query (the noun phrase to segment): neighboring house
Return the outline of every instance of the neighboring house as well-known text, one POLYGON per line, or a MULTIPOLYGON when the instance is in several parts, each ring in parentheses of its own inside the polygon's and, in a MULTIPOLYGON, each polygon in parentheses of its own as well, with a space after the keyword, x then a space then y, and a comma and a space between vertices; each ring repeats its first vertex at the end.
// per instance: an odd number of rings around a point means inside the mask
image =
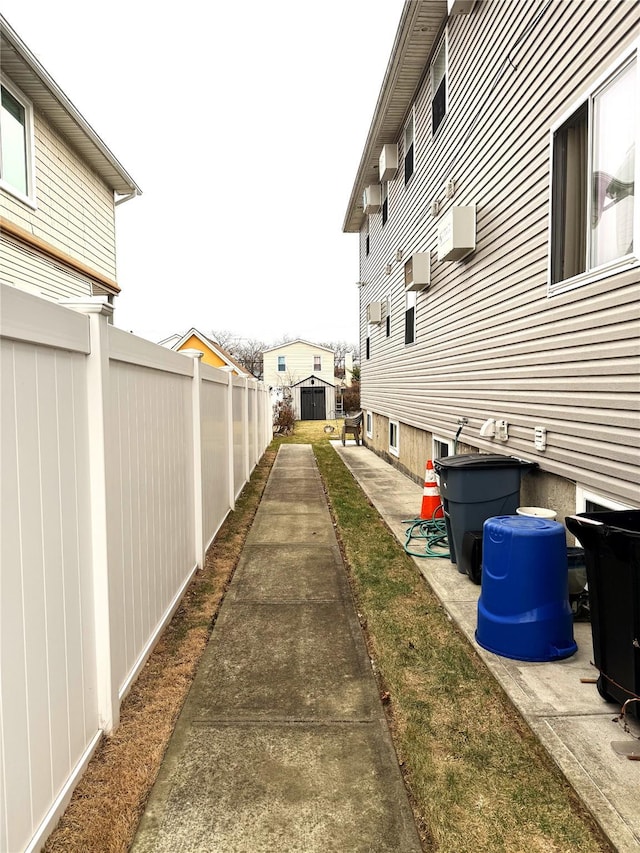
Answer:
POLYGON ((538 462, 538 471, 523 478, 522 503, 551 506, 560 516, 587 508, 640 506, 640 357, 640 206, 636 190, 639 171, 638 147, 640 3, 603 0, 597 3, 443 0, 406 2, 346 213, 344 232, 360 233, 361 396, 367 445, 421 481, 426 459, 473 450, 514 455, 538 462))
POLYGON ((334 353, 332 349, 300 339, 266 349, 263 354, 263 380, 265 385, 275 388, 289 388, 298 382, 313 375, 331 385, 335 384, 334 371, 334 353))
POLYGON ((253 377, 251 373, 241 365, 215 341, 205 336, 195 328, 192 328, 182 336, 174 335, 159 342, 159 344, 175 351, 190 349, 200 350, 203 354, 202 362, 211 366, 229 370, 235 375, 253 377))
POLYGON ((334 377, 335 355, 332 349, 297 338, 297 340, 266 349, 263 354, 263 383, 271 389, 273 403, 285 397, 292 400, 295 418, 306 420, 332 418, 336 416, 336 385, 340 383, 334 377))
POLYGON ((120 289, 116 279, 115 206, 121 202, 140 194, 140 189, 99 137, 6 21, 0 16, 1 109, 0 116, 0 219, 1 281, 52 300, 67 297, 106 295, 111 302, 120 289))

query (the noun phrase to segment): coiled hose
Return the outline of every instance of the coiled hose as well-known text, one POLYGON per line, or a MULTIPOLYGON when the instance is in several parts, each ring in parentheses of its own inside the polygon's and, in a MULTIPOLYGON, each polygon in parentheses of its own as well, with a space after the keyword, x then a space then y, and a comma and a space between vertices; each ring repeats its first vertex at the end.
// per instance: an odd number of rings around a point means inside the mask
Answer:
POLYGON ((435 557, 450 558, 449 546, 444 518, 435 517, 443 507, 439 507, 435 510, 432 519, 415 519, 403 520, 402 524, 409 524, 406 533, 406 539, 404 547, 405 552, 412 556, 419 557, 435 557), (423 550, 417 551, 410 548, 413 539, 420 541, 423 550))

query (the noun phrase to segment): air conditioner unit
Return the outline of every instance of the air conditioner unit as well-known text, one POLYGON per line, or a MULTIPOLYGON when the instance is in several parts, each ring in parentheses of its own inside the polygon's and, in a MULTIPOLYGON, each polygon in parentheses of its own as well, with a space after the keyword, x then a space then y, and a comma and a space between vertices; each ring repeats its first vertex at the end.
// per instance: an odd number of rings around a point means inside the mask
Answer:
POLYGON ((476 0, 448 0, 448 12, 449 16, 464 14, 468 14, 473 10, 476 0))
POLYGON ((453 206, 441 219, 438 224, 438 261, 454 261, 461 260, 476 249, 476 208, 474 204, 466 206, 453 206))
POLYGON ((404 273, 405 291, 421 291, 430 285, 430 252, 414 253, 404 265, 404 273))
POLYGON ((363 195, 363 209, 365 214, 367 215, 379 212, 381 208, 381 188, 379 184, 372 184, 365 188, 363 195))
POLYGON ((383 321, 383 303, 381 301, 369 303, 367 307, 367 322, 371 324, 381 324, 383 321))
POLYGON ((379 178, 381 182, 389 181, 394 179, 396 175, 398 167, 398 144, 384 144, 379 159, 379 178))

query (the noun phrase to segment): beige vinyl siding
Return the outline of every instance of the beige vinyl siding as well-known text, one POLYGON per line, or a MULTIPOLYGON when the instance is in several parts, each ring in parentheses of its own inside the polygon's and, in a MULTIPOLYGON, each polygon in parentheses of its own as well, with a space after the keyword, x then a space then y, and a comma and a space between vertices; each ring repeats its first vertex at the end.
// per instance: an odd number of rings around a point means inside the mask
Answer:
POLYGON ((5 235, 0 235, 0 250, 2 260, 0 277, 3 283, 23 289, 42 297, 56 301, 62 296, 85 297, 97 293, 96 286, 88 279, 23 244, 10 239, 5 235))
POLYGON ((0 214, 20 227, 111 279, 116 278, 115 225, 115 213, 113 193, 105 183, 86 166, 60 136, 44 120, 36 110, 34 116, 35 156, 36 210, 5 192, 0 192, 0 214))
POLYGON ((296 341, 277 348, 266 351, 263 356, 263 374, 265 385, 274 387, 286 385, 292 385, 314 375, 331 385, 335 385, 334 372, 334 352, 307 342, 296 341), (278 371, 278 356, 285 356, 285 372, 278 371), (321 371, 314 370, 314 358, 317 354, 321 356, 321 371))
MULTIPOLYGON (((380 213, 369 217, 370 253, 367 258, 361 238, 361 349, 369 334, 371 358, 362 362, 362 407, 407 424, 451 438, 462 415, 470 420, 461 437, 482 449, 516 454, 538 461, 541 467, 633 504, 640 504, 639 425, 640 421, 640 269, 618 273, 561 294, 548 296, 550 129, 601 75, 615 68, 616 58, 640 36, 640 7, 633 3, 576 4, 555 0, 531 34, 516 48, 497 88, 490 90, 513 45, 541 6, 516 2, 477 3, 473 13, 448 20, 447 114, 434 141, 431 137, 431 90, 427 74, 416 99, 415 172, 406 188, 402 166, 389 186, 389 218, 382 230, 380 213), (456 183, 455 204, 477 204, 477 250, 462 263, 437 262, 437 220, 430 216, 431 200, 438 198, 445 214, 452 202, 444 200, 443 183, 452 176, 456 183), (431 252, 431 288, 417 295, 416 345, 404 346, 403 262, 416 251, 431 252), (366 306, 391 292, 391 335, 387 339, 384 326, 366 326, 366 306), (479 427, 487 417, 504 418, 510 423, 508 443, 479 439, 479 427), (537 452, 532 442, 535 425, 547 427, 547 451, 537 452), (403 261, 395 261, 396 249, 403 249, 403 261), (385 264, 392 263, 392 275, 385 275, 385 264)), ((404 156, 402 134, 398 140, 400 164, 404 156)))

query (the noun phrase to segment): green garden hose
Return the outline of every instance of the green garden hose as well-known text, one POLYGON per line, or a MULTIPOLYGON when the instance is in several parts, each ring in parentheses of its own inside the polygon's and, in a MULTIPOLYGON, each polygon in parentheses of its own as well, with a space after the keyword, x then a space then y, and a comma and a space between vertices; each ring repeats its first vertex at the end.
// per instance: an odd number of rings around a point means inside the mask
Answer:
POLYGON ((430 519, 417 519, 405 520, 401 523, 410 525, 406 531, 406 538, 404 549, 409 555, 417 557, 435 557, 450 558, 445 520, 436 518, 430 519), (422 541, 424 550, 418 551, 413 550, 409 547, 413 539, 422 541))

